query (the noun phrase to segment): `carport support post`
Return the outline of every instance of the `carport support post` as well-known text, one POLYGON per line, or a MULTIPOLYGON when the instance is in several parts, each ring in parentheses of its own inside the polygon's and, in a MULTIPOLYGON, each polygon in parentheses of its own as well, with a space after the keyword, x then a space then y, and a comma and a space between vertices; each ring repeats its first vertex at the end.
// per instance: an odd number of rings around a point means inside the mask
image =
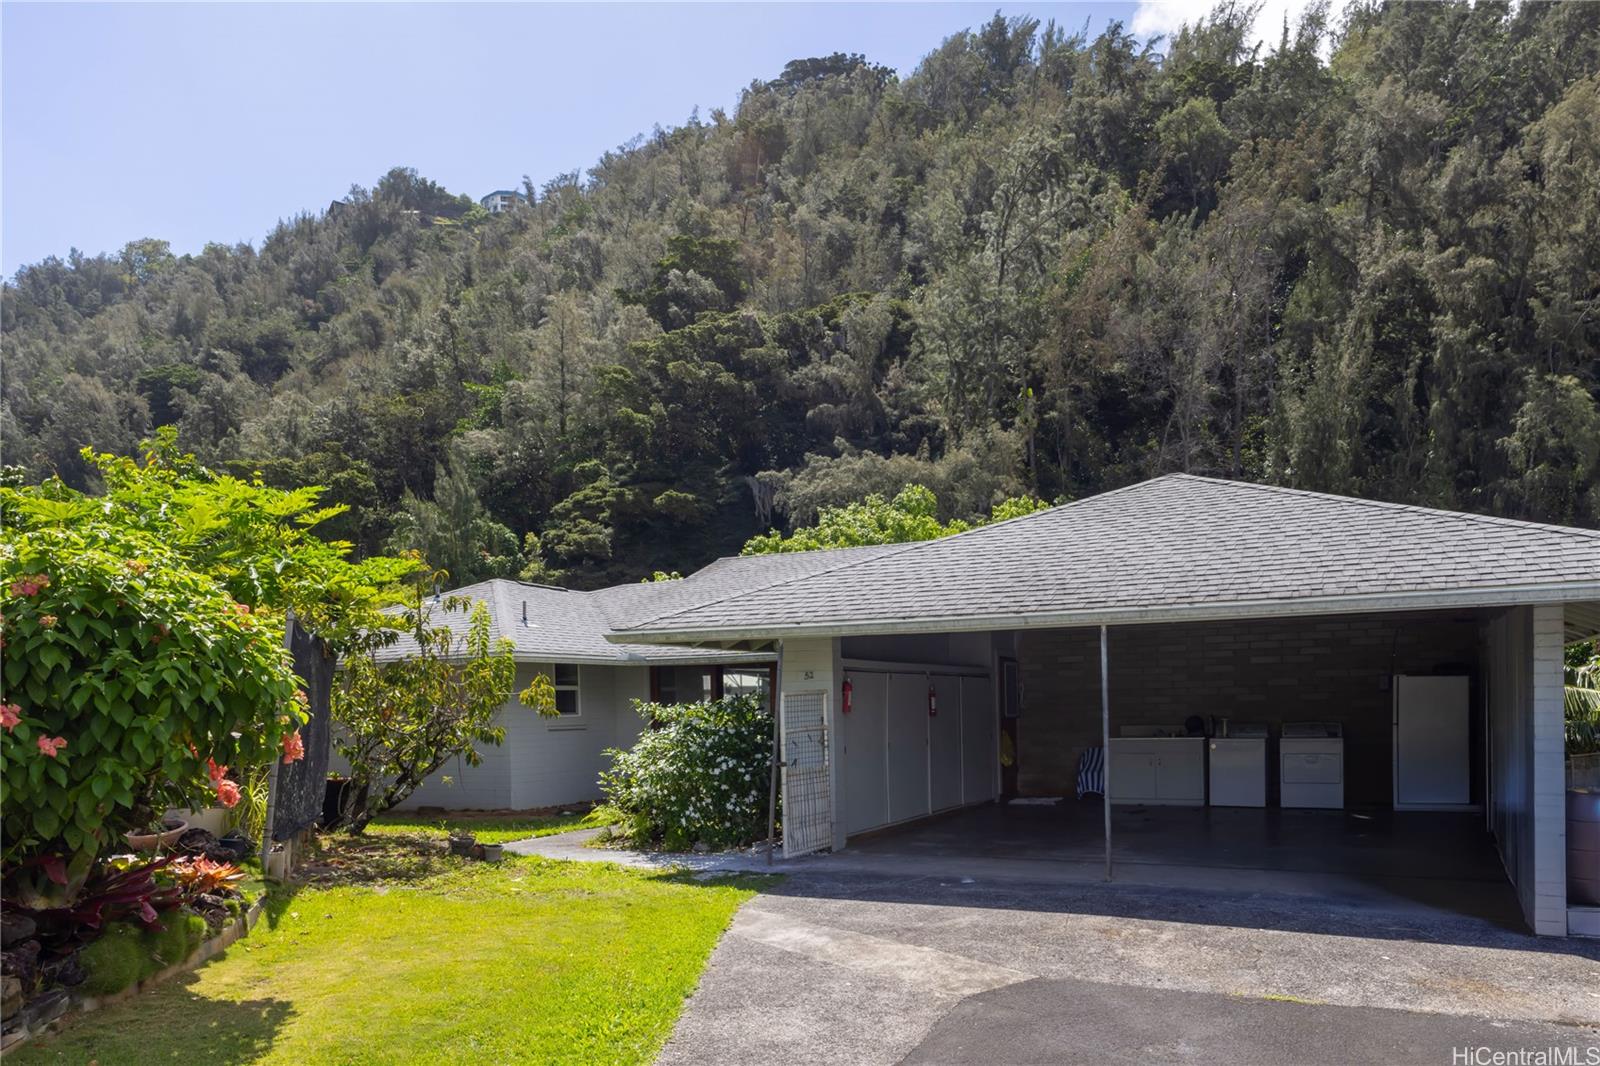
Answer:
POLYGON ((1100 656, 1103 757, 1102 761, 1103 813, 1105 857, 1105 877, 1109 882, 1113 877, 1111 807, 1111 774, 1109 686, 1108 663, 1108 627, 1102 623, 1100 627, 1100 656))

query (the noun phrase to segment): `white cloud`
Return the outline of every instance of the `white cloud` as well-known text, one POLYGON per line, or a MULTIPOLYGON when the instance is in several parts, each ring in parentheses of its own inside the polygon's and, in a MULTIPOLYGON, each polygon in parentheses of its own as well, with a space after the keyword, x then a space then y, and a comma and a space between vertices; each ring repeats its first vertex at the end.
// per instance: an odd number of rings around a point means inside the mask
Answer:
MULTIPOLYGON (((1134 34, 1145 37, 1173 34, 1185 24, 1192 24, 1209 15, 1215 5, 1214 0, 1140 0, 1131 20, 1130 29, 1134 34)), ((1253 25, 1250 43, 1262 43, 1269 49, 1279 44, 1286 17, 1292 34, 1303 12, 1313 0, 1264 0, 1253 25)))

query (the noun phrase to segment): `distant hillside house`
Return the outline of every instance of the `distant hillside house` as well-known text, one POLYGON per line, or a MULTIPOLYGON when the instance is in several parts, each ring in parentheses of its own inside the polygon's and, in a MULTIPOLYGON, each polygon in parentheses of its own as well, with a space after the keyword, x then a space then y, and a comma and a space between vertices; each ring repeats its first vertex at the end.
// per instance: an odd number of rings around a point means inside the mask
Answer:
POLYGON ((480 204, 493 215, 509 210, 514 206, 526 204, 526 197, 521 193, 511 190, 497 190, 481 198, 480 204))

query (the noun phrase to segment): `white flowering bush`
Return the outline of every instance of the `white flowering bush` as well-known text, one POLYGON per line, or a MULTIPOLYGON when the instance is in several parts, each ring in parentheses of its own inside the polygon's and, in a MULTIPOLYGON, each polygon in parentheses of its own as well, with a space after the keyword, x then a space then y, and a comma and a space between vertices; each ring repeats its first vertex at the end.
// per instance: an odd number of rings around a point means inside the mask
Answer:
POLYGON ((654 723, 629 750, 609 749, 612 767, 600 775, 607 801, 623 815, 625 829, 635 841, 655 843, 677 851, 701 842, 715 848, 748 844, 766 835, 771 762, 772 720, 764 702, 748 695, 697 703, 669 705, 636 703, 639 713, 654 723))

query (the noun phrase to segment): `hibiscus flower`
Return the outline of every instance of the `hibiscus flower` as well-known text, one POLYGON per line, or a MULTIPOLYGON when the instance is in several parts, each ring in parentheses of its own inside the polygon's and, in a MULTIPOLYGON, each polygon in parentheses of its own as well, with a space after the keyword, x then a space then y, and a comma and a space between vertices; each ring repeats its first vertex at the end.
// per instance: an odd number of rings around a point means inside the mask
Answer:
POLYGON ((10 733, 20 722, 21 705, 13 704, 0 705, 0 724, 10 733))
POLYGON ((238 804, 241 797, 241 790, 235 782, 225 779, 216 781, 216 789, 219 802, 226 808, 231 808, 238 804))
POLYGON ((297 730, 284 736, 282 744, 284 753, 283 758, 283 764, 289 764, 304 758, 305 752, 304 744, 301 733, 297 730))
POLYGON ((40 736, 37 741, 37 745, 41 753, 55 759, 59 750, 67 746, 67 741, 61 737, 52 738, 40 736))

